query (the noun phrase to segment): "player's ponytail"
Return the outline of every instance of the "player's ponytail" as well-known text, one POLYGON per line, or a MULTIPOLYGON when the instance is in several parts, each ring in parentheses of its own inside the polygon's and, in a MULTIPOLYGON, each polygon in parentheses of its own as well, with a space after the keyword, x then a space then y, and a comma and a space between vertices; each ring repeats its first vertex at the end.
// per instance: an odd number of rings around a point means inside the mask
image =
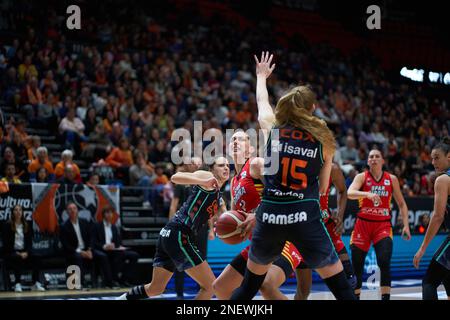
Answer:
POLYGON ((441 150, 446 156, 450 151, 450 137, 448 136, 444 136, 441 140, 437 145, 433 147, 433 150, 441 150))
POLYGON ((316 96, 309 86, 298 86, 289 91, 288 93, 281 97, 276 106, 275 111, 276 125, 279 126, 289 124, 307 131, 322 144, 323 148, 333 152, 336 150, 336 141, 334 135, 325 122, 317 117, 312 115, 313 104, 316 102, 316 96))

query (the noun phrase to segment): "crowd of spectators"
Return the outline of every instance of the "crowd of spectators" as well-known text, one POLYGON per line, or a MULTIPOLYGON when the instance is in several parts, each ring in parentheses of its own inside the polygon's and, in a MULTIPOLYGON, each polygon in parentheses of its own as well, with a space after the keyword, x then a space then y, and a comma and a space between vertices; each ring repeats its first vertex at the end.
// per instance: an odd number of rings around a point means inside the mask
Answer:
MULTIPOLYGON (((244 29, 222 22, 220 17, 214 17, 214 23, 201 24, 200 18, 191 16, 189 21, 168 11, 147 12, 137 7, 124 7, 114 11, 109 2, 107 13, 98 21, 88 13, 83 16, 83 28, 72 37, 64 26, 65 21, 52 10, 47 12, 45 28, 35 24, 42 18, 25 15, 9 17, 9 31, 23 32, 1 46, 0 87, 1 99, 27 117, 27 121, 6 119, 1 145, 1 176, 8 181, 63 181, 66 175, 76 175, 74 181, 82 182, 79 169, 73 160, 86 160, 93 168, 102 167, 125 185, 147 186, 164 185, 174 170, 170 160, 171 134, 177 127, 193 131, 193 121, 202 120, 203 129, 257 128, 257 109, 255 97, 255 78, 253 72, 253 53, 267 47, 274 53, 277 66, 268 84, 272 103, 293 84, 311 83, 318 97, 316 115, 326 120, 337 136, 339 145, 335 160, 343 169, 348 180, 364 168, 369 150, 375 146, 383 151, 386 161, 386 168, 398 176, 405 196, 432 195, 433 173, 430 156, 431 148, 441 136, 447 135, 449 126, 447 100, 429 95, 426 85, 390 80, 388 72, 382 69, 374 56, 366 50, 359 50, 348 56, 325 44, 310 45, 298 37, 292 37, 289 47, 280 46, 269 22, 261 22, 256 29, 244 29), (27 125, 40 126, 53 130, 66 150, 59 163, 54 162, 38 136, 29 136, 25 129, 27 125), (28 20, 25 29, 21 23, 25 16, 28 20)), ((153 195, 146 194, 145 206, 153 195)))
MULTIPOLYGON (((184 128, 193 133, 193 121, 202 121, 203 130, 214 128, 221 130, 258 128, 253 54, 265 49, 274 53, 277 66, 268 83, 271 105, 294 84, 311 84, 318 97, 315 114, 326 121, 335 133, 339 145, 334 159, 343 169, 348 186, 356 174, 365 168, 368 153, 373 146, 383 151, 387 169, 398 176, 404 196, 432 195, 435 176, 429 151, 439 138, 449 134, 448 100, 431 92, 440 92, 439 86, 401 81, 382 68, 375 56, 364 48, 347 55, 326 44, 309 44, 296 35, 291 38, 288 46, 281 45, 270 21, 261 22, 254 28, 244 28, 225 22, 217 15, 205 23, 199 15, 166 10, 162 7, 147 11, 138 6, 115 7, 110 1, 95 4, 102 14, 94 16, 84 11, 82 30, 69 32, 65 27, 65 19, 52 10, 39 10, 40 3, 33 2, 21 7, 22 13, 1 13, 0 29, 9 35, 0 39, 0 101, 23 116, 19 118, 5 117, 0 130, 0 180, 10 183, 35 182, 79 183, 98 184, 101 178, 143 188, 143 206, 149 208, 160 196, 168 213, 173 194, 170 176, 178 169, 171 163, 171 134, 177 128, 184 128), (44 128, 55 135, 58 143, 63 147, 56 160, 38 135, 28 135, 26 127, 44 128), (81 160, 88 164, 93 174, 83 176, 77 163, 81 160)), ((107 261, 116 259, 118 254, 107 251, 122 247, 111 238, 118 236, 113 232, 94 250, 85 230, 79 233, 76 213, 65 227, 70 234, 63 240, 68 260, 78 264, 97 258, 104 272, 107 286, 115 286, 117 270, 109 270, 107 261)), ((424 234, 430 219, 424 215, 416 231, 424 234)), ((13 255, 17 265, 27 248, 22 244, 19 255, 13 255)), ((110 225, 97 225, 97 236, 110 225)), ((41 290, 37 276, 33 274, 36 289, 41 290)), ((17 273, 19 289, 21 275, 17 273)))

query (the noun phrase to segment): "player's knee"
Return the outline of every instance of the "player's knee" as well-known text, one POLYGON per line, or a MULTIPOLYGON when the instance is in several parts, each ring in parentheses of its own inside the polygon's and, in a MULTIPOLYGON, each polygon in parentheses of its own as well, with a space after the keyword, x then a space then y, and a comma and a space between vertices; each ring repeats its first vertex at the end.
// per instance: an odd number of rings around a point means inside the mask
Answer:
POLYGON ((377 262, 381 272, 385 272, 388 273, 390 269, 390 263, 391 265, 390 257, 386 255, 383 255, 379 257, 377 262))
POLYGON ((216 279, 213 283, 212 285, 212 289, 215 296, 219 299, 223 300, 227 299, 231 296, 232 292, 233 291, 229 290, 225 283, 220 279, 216 279))

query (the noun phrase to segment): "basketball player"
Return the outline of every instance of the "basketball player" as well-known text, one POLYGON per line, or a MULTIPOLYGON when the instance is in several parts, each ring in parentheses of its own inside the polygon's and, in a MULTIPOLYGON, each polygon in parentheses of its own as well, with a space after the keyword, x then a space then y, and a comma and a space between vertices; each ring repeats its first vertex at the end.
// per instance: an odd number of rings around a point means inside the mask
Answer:
POLYGON ((219 191, 229 178, 229 164, 227 159, 223 157, 217 157, 210 167, 210 172, 199 170, 193 173, 185 172, 178 172, 172 176, 171 181, 176 184, 193 185, 191 193, 182 206, 175 215, 161 231, 159 237, 153 264, 153 275, 151 283, 134 287, 128 292, 119 297, 119 300, 137 300, 162 294, 175 270, 184 271, 199 284, 200 289, 195 299, 202 300, 209 300, 213 294, 212 286, 215 277, 208 263, 204 260, 204 256, 197 247, 195 239, 198 231, 217 213, 221 196, 219 191))
MULTIPOLYGON (((236 175, 231 179, 231 209, 241 212, 247 215, 246 221, 239 226, 242 230, 241 235, 247 238, 255 222, 254 210, 260 205, 263 186, 261 179, 264 165, 262 158, 251 158, 254 149, 251 145, 249 135, 242 131, 237 131, 232 137, 229 147, 235 164, 236 175)), ((287 297, 280 292, 278 288, 287 280, 300 261, 300 256, 297 250, 292 243, 287 242, 284 247, 281 256, 272 264, 260 289, 262 296, 267 300, 287 300, 287 297)), ((213 286, 214 292, 217 298, 223 300, 228 300, 235 289, 239 287, 244 278, 245 270, 248 258, 249 245, 239 253, 214 282, 213 286)))
POLYGON ((402 238, 408 240, 411 238, 408 219, 408 209, 402 194, 397 177, 383 170, 384 160, 382 154, 379 150, 374 149, 369 152, 368 159, 369 170, 363 172, 357 175, 348 190, 348 199, 359 200, 359 211, 356 217, 356 222, 350 239, 352 254, 352 261, 357 279, 357 283, 355 291, 357 298, 360 296, 362 284, 362 276, 365 259, 372 243, 374 247, 377 259, 377 264, 380 269, 380 282, 381 296, 382 300, 390 300, 391 279, 390 272, 390 267, 393 244, 393 237, 391 221, 391 200, 393 195, 403 220, 402 238))
POLYGON ((319 193, 325 193, 328 186, 333 156, 336 143, 332 133, 323 121, 313 115, 315 99, 315 95, 308 86, 297 86, 280 98, 274 112, 270 104, 266 85, 266 81, 276 65, 270 65, 273 57, 267 52, 262 54, 260 62, 256 57, 258 119, 261 127, 270 136, 267 140, 263 181, 264 185, 262 200, 256 212, 256 224, 254 228, 247 266, 243 282, 233 293, 231 300, 249 300, 253 298, 261 286, 272 263, 281 253, 286 241, 292 242, 301 253, 308 266, 316 270, 328 286, 336 298, 354 300, 355 296, 343 270, 343 266, 336 253, 321 218, 319 202, 319 193), (280 164, 279 170, 273 174, 272 161, 280 164))
MULTIPOLYGON (((443 222, 447 230, 450 230, 450 137, 445 137, 441 142, 433 148, 431 155, 432 159, 432 163, 439 175, 435 181, 434 190, 435 195, 434 204, 434 214, 433 214, 422 243, 413 260, 414 266, 418 268, 421 260, 429 244, 438 232, 443 222)), ((443 282, 447 293, 448 299, 450 299, 450 233, 435 254, 432 259, 422 283, 423 300, 438 300, 437 288, 443 282)))
MULTIPOLYGON (((344 176, 339 166, 333 163, 327 191, 325 194, 320 195, 320 208, 322 212, 322 218, 330 236, 336 251, 337 252, 342 263, 347 277, 352 287, 356 287, 356 280, 348 253, 341 237, 343 230, 343 220, 347 199, 347 190, 344 176), (331 215, 330 210, 328 205, 329 201, 329 195, 332 183, 334 185, 337 191, 337 215, 331 215)), ((295 300, 307 300, 308 296, 309 296, 312 283, 312 270, 302 261, 296 269, 297 285, 297 290, 295 296, 295 300)))

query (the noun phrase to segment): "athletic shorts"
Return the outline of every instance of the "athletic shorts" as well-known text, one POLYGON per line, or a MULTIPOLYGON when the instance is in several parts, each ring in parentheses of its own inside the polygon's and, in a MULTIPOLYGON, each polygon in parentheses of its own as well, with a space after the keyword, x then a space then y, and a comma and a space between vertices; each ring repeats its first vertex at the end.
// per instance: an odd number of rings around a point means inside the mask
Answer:
POLYGON ((284 246, 286 241, 291 242, 301 253, 302 259, 313 269, 321 268, 337 262, 338 258, 330 237, 321 219, 319 201, 315 200, 305 200, 295 203, 278 203, 265 201, 263 200, 258 208, 256 212, 256 225, 253 231, 253 235, 249 255, 250 259, 256 263, 265 265, 271 263, 277 259, 282 252, 284 246))
MULTIPOLYGON (((286 242, 281 255, 272 264, 280 267, 283 271, 287 280, 300 263, 302 259, 300 254, 294 245, 290 242, 286 242)), ((243 276, 245 275, 245 271, 248 258, 248 252, 251 246, 247 246, 246 248, 242 250, 240 254, 239 254, 231 261, 230 265, 243 276)))
POLYGON ((171 225, 163 228, 160 232, 153 264, 154 267, 161 267, 171 272, 175 272, 175 269, 181 272, 198 265, 202 263, 205 259, 203 255, 197 247, 196 242, 190 231, 182 227, 171 225))
POLYGON ((433 257, 433 261, 434 260, 440 264, 448 270, 450 270, 450 235, 448 235, 446 239, 443 242, 433 257))
POLYGON ((390 220, 388 221, 370 221, 357 217, 354 229, 351 235, 350 244, 353 245, 366 252, 368 252, 370 248, 371 243, 376 244, 381 240, 388 237, 393 238, 392 228, 390 220))
MULTIPOLYGON (((330 218, 327 218, 324 222, 325 226, 330 237, 332 241, 334 247, 339 256, 340 252, 345 249, 345 246, 340 235, 334 232, 334 229, 336 225, 334 221, 330 218)), ((296 269, 310 269, 308 265, 306 264, 304 260, 301 260, 296 269)))

